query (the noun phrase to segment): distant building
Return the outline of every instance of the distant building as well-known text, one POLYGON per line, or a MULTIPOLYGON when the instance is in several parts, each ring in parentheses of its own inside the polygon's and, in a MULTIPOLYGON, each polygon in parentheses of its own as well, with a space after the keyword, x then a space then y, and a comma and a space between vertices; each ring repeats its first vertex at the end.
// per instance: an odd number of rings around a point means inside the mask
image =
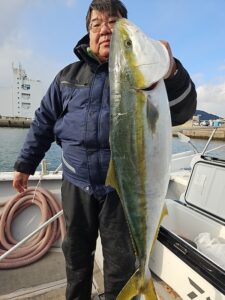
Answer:
POLYGON ((192 122, 192 126, 199 126, 200 124, 200 115, 195 115, 194 117, 193 115, 192 122))
POLYGON ((20 64, 18 69, 12 66, 13 76, 13 86, 6 88, 0 88, 0 100, 3 101, 4 107, 3 111, 3 105, 0 106, 0 115, 12 117, 16 117, 33 118, 35 110, 39 107, 41 100, 43 96, 43 88, 42 84, 40 80, 35 80, 28 78, 28 77, 24 69, 23 70, 20 64))
POLYGON ((212 126, 216 127, 220 127, 222 124, 222 120, 218 119, 219 120, 213 120, 212 125, 212 126))

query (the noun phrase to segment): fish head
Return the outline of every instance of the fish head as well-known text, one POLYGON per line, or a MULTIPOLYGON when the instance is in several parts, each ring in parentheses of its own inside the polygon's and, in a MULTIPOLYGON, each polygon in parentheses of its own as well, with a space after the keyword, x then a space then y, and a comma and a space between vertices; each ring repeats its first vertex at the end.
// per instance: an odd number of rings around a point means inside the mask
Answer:
POLYGON ((115 74, 120 73, 120 80, 123 82, 125 80, 129 82, 131 88, 138 89, 147 89, 162 79, 169 69, 170 60, 168 52, 164 45, 159 41, 151 39, 129 20, 121 18, 117 22, 114 27, 110 45, 109 66, 109 70, 116 76, 115 74))

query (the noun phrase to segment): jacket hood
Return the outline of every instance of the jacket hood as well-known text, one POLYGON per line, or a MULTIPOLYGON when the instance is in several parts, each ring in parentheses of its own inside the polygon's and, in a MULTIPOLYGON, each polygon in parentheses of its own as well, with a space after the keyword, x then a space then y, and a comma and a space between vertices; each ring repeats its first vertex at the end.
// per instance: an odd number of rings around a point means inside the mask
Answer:
POLYGON ((86 54, 87 56, 86 51, 87 47, 89 47, 89 34, 86 34, 85 36, 80 39, 74 48, 74 50, 73 50, 75 54, 80 60, 84 60, 83 54, 86 54))

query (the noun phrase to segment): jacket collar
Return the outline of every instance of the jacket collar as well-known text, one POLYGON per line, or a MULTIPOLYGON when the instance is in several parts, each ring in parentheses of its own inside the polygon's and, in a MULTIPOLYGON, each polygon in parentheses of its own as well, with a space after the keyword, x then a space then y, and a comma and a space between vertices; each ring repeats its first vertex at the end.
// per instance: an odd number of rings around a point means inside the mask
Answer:
POLYGON ((79 40, 77 44, 74 48, 74 52, 77 57, 81 60, 87 63, 93 67, 95 68, 99 65, 105 65, 109 63, 103 63, 99 62, 99 61, 89 54, 87 49, 89 46, 90 42, 89 38, 89 34, 87 34, 79 40))
POLYGON ((74 48, 74 52, 77 57, 81 60, 84 60, 84 55, 87 55, 86 50, 88 46, 89 48, 89 42, 90 42, 89 38, 89 34, 86 34, 85 36, 80 39, 74 48))

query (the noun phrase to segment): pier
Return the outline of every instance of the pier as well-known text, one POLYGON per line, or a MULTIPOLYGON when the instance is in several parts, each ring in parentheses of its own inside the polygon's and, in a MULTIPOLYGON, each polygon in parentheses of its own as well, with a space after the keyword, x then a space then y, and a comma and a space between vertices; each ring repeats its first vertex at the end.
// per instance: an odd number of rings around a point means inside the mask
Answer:
MULTIPOLYGON (((173 127, 173 136, 177 136, 177 132, 180 132, 189 137, 193 139, 208 139, 211 135, 212 131, 216 128, 214 127, 209 126, 205 127, 194 127, 177 126, 173 127)), ((225 141, 225 127, 218 127, 213 137, 214 140, 220 140, 225 141)))
MULTIPOLYGON (((208 126, 200 127, 202 126, 194 127, 191 124, 191 122, 188 122, 183 125, 179 126, 174 126, 172 130, 173 134, 173 136, 177 136, 177 132, 180 132, 193 139, 195 138, 200 139, 208 139, 210 136, 215 127, 208 126)), ((32 119, 31 118, 9 117, 0 117, 0 127, 24 128, 29 128, 32 121, 32 119)), ((214 135, 213 139, 217 140, 221 140, 225 141, 225 126, 220 126, 217 130, 214 135)))
POLYGON ((21 128, 29 128, 32 121, 32 119, 31 118, 9 117, 0 117, 0 127, 4 127, 21 128))

